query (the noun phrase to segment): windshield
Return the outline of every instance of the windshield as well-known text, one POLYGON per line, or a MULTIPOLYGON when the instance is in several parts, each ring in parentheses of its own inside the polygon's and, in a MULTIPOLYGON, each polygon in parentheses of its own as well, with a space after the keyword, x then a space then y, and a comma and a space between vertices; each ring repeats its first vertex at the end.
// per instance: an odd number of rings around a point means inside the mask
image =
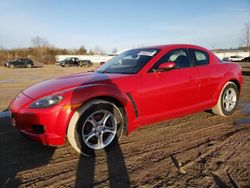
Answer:
POLYGON ((135 49, 126 51, 119 55, 106 62, 106 63, 97 69, 96 72, 101 73, 113 73, 130 74, 134 74, 141 70, 143 66, 153 58, 159 51, 159 49, 150 49, 146 48, 148 49, 135 49))
POLYGON ((10 62, 14 62, 18 60, 19 59, 14 59, 12 60, 8 61, 10 62))

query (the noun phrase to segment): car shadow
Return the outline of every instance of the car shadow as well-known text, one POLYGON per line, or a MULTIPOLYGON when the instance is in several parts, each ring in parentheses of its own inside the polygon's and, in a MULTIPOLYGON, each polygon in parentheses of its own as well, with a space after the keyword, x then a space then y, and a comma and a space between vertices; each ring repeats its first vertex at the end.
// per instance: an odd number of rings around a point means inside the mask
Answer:
POLYGON ((229 186, 228 186, 223 182, 219 176, 213 173, 212 172, 212 176, 215 183, 218 188, 229 188, 229 186))
MULTIPOLYGON (((30 181, 30 179, 25 180, 21 173, 25 171, 30 170, 48 165, 51 161, 56 148, 52 147, 43 146, 23 137, 16 128, 11 125, 10 118, 6 109, 4 112, 0 112, 0 147, 1 151, 0 158, 0 187, 18 187, 21 185, 27 186, 31 185, 33 181, 30 181)), ((106 179, 102 181, 109 182, 109 187, 129 187, 130 185, 129 177, 126 166, 123 154, 121 149, 119 145, 116 145, 115 147, 108 151, 103 150, 102 154, 106 155, 108 171, 105 172, 106 179)), ((77 167, 75 176, 76 176, 75 182, 71 182, 77 187, 92 187, 96 184, 100 184, 99 177, 95 177, 95 171, 100 169, 100 165, 96 166, 96 158, 94 157, 91 158, 80 155, 77 167)), ((44 181, 42 177, 37 181, 44 181)), ((112 84, 111 81, 106 81, 110 84, 112 84)), ((31 174, 34 171, 30 171, 31 174)))
MULTIPOLYGON (((108 172, 104 175, 108 178, 102 181, 109 181, 109 187, 114 188, 118 187, 121 188, 126 187, 130 187, 130 182, 128 173, 123 154, 119 144, 117 136, 115 136, 115 143, 117 143, 113 148, 109 149, 103 149, 95 152, 94 157, 85 157, 84 155, 80 155, 77 171, 75 185, 77 187, 92 187, 99 184, 101 182, 97 182, 95 178, 95 171, 100 171, 100 164, 97 168, 96 163, 97 155, 106 155, 108 172)), ((118 92, 118 96, 122 96, 120 89, 117 85, 110 80, 108 76, 104 74, 100 75, 97 72, 89 82, 94 81, 95 77, 102 76, 104 80, 105 80, 103 84, 113 87, 118 92)), ((79 92, 76 90, 72 95, 72 103, 75 97, 79 96, 79 92)), ((79 136, 79 140, 83 139, 81 134, 77 136, 79 136)), ((115 112, 114 107, 112 107, 111 111, 115 112)))
POLYGON ((35 65, 31 67, 34 68, 41 68, 45 66, 40 65, 35 65))
POLYGON ((17 187, 22 184, 22 180, 17 176, 19 172, 43 166, 48 164, 54 152, 55 148, 49 147, 45 147, 30 141, 30 140, 26 139, 18 132, 16 128, 12 127, 9 116, 7 111, 0 112, 0 144, 1 153, 0 156, 0 187, 17 187))
MULTIPOLYGON (((114 188, 118 187, 121 188, 126 187, 130 187, 130 183, 129 176, 127 170, 122 152, 122 151, 119 145, 117 145, 110 151, 106 151, 107 160, 108 172, 107 176, 108 178, 109 183, 109 187, 114 188)), ((95 175, 96 165, 95 167, 96 162, 96 158, 94 157, 86 157, 82 155, 81 154, 78 164, 77 172, 76 177, 75 187, 93 187, 99 183, 95 183, 95 175)))

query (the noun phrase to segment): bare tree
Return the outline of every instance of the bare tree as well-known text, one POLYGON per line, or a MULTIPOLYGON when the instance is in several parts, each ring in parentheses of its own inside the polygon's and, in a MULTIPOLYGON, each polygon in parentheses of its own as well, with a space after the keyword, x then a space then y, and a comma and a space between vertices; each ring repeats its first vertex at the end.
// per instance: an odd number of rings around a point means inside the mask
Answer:
POLYGON ((101 47, 97 46, 96 46, 93 51, 95 55, 96 54, 103 54, 104 52, 104 51, 101 47))
POLYGON ((80 48, 78 49, 78 53, 80 54, 84 54, 83 55, 87 53, 87 51, 84 45, 80 46, 80 48))
POLYGON ((241 41, 242 39, 242 44, 245 46, 247 51, 250 51, 250 22, 249 22, 245 24, 243 31, 243 35, 241 41))
POLYGON ((35 36, 37 37, 33 37, 31 40, 31 44, 35 47, 48 47, 49 45, 48 41, 45 39, 39 36, 35 36))

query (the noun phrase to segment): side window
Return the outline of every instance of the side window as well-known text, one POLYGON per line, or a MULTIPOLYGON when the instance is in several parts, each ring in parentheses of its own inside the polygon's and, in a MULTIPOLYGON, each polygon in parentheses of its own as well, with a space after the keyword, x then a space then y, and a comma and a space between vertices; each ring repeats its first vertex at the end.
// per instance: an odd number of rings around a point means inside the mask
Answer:
POLYGON ((154 68, 157 68, 161 63, 168 62, 174 62, 176 64, 175 68, 181 68, 190 67, 190 64, 186 49, 176 49, 178 50, 174 50, 167 53, 155 64, 154 68))
POLYGON ((194 50, 195 57, 197 62, 196 65, 204 65, 209 64, 209 57, 208 53, 207 53, 203 51, 198 50, 194 50))

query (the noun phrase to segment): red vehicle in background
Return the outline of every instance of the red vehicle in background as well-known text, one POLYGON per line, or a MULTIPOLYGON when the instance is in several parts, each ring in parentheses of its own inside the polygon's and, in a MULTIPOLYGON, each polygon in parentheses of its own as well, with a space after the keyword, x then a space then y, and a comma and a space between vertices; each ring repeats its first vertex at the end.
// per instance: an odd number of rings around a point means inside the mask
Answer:
POLYGON ((93 72, 71 75, 44 81, 22 91, 10 104, 10 109, 12 116, 12 123, 26 136, 45 145, 55 146, 64 144, 67 137, 74 150, 86 155, 94 155, 95 151, 101 149, 107 150, 117 143, 122 133, 127 134, 136 128, 156 122, 210 109, 216 114, 226 116, 232 114, 237 105, 242 83, 241 69, 239 64, 221 62, 211 51, 201 47, 192 45, 163 45, 129 50, 111 59, 93 72))

